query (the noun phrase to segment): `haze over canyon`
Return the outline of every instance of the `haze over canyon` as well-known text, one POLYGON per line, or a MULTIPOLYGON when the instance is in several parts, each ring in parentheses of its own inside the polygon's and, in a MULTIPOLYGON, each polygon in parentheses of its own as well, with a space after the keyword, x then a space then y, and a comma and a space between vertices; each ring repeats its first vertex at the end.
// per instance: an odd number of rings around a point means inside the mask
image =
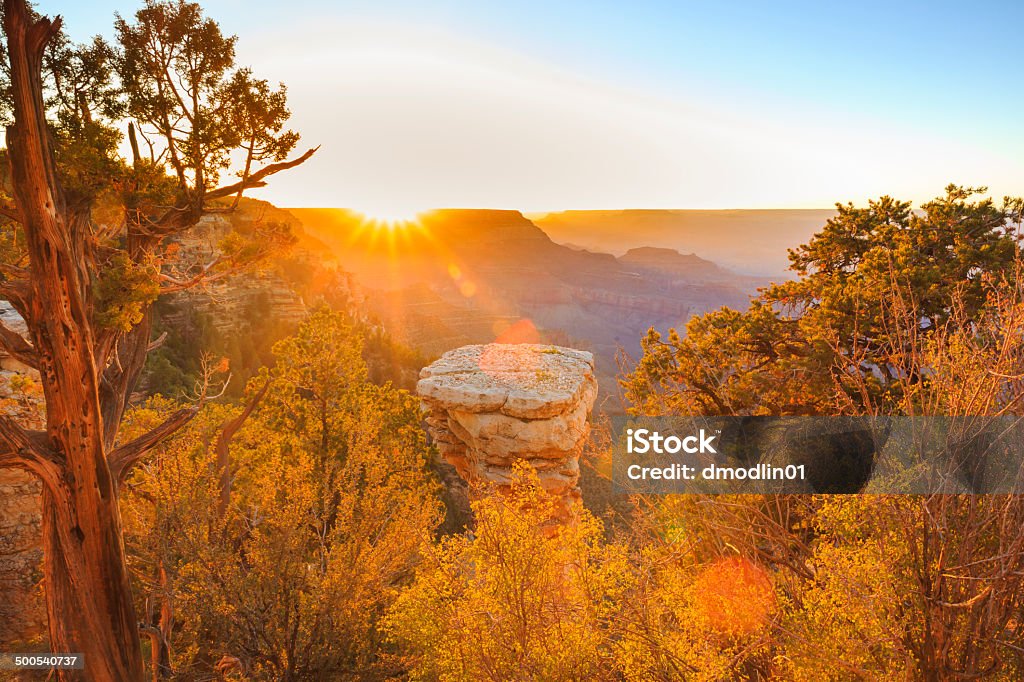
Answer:
POLYGON ((444 209, 422 213, 415 222, 377 223, 349 209, 288 208, 310 235, 323 242, 335 256, 341 269, 352 272, 364 291, 367 307, 393 335, 432 357, 461 345, 494 341, 558 343, 594 351, 603 409, 617 411, 615 376, 619 351, 635 357, 646 329, 681 328, 689 318, 724 306, 743 309, 758 287, 785 278, 786 245, 801 242, 823 224, 832 211, 670 211, 666 210, 570 211, 528 218, 516 210, 444 209))

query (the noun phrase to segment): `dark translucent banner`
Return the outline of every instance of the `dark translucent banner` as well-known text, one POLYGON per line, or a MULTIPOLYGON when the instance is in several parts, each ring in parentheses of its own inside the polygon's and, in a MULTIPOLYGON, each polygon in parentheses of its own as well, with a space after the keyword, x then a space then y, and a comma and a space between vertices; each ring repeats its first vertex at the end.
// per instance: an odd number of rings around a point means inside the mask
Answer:
POLYGON ((616 493, 676 494, 777 493, 873 493, 896 494, 960 493, 977 494, 1024 493, 1024 417, 620 417, 613 419, 613 484, 616 493))

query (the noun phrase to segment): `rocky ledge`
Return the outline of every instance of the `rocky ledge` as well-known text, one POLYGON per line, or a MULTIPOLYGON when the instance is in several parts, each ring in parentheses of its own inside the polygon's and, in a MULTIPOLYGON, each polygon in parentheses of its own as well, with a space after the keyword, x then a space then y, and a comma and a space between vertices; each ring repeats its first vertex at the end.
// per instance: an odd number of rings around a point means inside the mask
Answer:
POLYGON ((559 499, 558 512, 562 521, 568 518, 574 502, 579 501, 579 457, 588 433, 588 416, 598 392, 591 353, 557 346, 534 344, 490 344, 465 346, 445 353, 441 358, 421 371, 417 389, 428 410, 427 426, 441 454, 469 484, 495 484, 500 488, 511 483, 512 467, 517 460, 527 461, 537 472, 543 488, 559 499))

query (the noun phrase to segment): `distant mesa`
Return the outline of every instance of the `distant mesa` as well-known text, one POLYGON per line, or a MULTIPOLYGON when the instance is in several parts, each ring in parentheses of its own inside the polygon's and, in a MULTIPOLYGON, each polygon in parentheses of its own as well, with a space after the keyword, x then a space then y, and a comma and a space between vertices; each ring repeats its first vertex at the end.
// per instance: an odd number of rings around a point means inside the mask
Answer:
POLYGON ((570 242, 563 242, 562 245, 574 251, 590 251, 586 247, 570 242))
POLYGON ((631 249, 619 258, 620 262, 634 267, 651 269, 663 273, 696 280, 713 281, 734 280, 738 275, 692 253, 683 255, 677 249, 657 247, 639 247, 631 249))
POLYGON ((573 210, 533 216, 533 221, 553 239, 589 250, 620 254, 642 245, 696 252, 705 258, 738 272, 779 279, 788 275, 787 247, 807 242, 836 212, 832 209, 761 209, 709 210, 627 209, 623 210, 573 210))

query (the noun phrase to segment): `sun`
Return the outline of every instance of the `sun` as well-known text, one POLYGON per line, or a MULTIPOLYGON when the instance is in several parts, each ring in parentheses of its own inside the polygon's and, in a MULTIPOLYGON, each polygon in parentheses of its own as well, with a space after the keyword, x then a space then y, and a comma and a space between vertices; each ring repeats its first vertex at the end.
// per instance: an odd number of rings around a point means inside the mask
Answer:
POLYGON ((364 206, 357 210, 365 222, 369 224, 391 228, 400 227, 418 222, 425 209, 397 204, 382 205, 376 206, 364 206))

